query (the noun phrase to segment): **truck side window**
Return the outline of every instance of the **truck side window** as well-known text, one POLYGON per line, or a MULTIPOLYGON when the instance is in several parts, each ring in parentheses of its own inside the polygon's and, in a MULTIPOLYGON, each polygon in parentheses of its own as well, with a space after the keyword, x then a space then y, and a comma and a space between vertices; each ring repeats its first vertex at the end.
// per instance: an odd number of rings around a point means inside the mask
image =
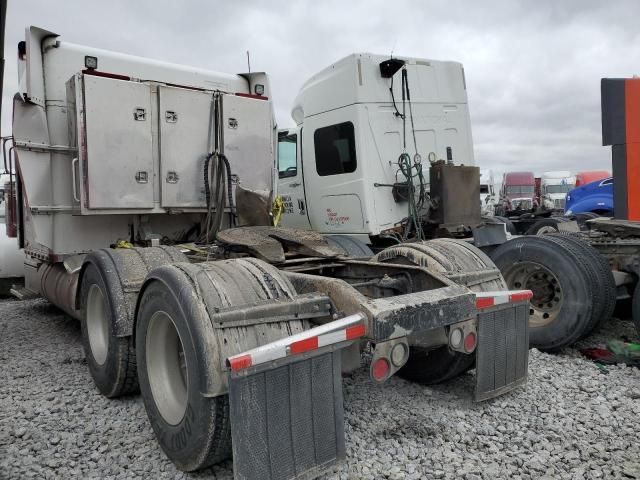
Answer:
POLYGON ((327 176, 355 172, 357 165, 356 160, 354 127, 351 121, 339 124, 320 128, 314 132, 314 143, 317 173, 321 176, 327 176))
POLYGON ((279 178, 286 178, 295 177, 297 174, 297 135, 293 134, 285 135, 279 135, 278 140, 278 168, 279 178))

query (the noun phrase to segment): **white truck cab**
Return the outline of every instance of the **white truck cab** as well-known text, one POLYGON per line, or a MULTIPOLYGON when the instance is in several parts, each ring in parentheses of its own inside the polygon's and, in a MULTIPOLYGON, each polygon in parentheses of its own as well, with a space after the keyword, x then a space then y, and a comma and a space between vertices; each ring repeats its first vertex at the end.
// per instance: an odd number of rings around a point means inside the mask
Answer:
POLYGON ((474 165, 474 159, 464 71, 461 63, 410 58, 393 59, 399 66, 396 72, 385 78, 380 64, 390 60, 385 56, 361 53, 348 56, 321 71, 304 84, 294 103, 292 115, 297 127, 280 131, 278 142, 278 191, 285 205, 281 226, 312 229, 321 233, 350 234, 366 239, 391 229, 407 215, 407 202, 393 195, 394 185, 406 180, 399 168, 398 157, 404 152, 421 162, 423 175, 428 185, 429 160, 441 159, 457 165, 474 165), (406 98, 403 105, 403 78, 406 78, 411 102, 406 98))
POLYGON ((571 175, 570 171, 549 171, 543 173, 541 177, 541 202, 546 210, 564 210, 566 195, 569 191, 573 189, 575 185, 576 177, 571 175))
POLYGON ((495 208, 497 197, 495 190, 493 170, 481 169, 480 174, 480 191, 481 213, 485 216, 493 216, 495 213, 495 208))

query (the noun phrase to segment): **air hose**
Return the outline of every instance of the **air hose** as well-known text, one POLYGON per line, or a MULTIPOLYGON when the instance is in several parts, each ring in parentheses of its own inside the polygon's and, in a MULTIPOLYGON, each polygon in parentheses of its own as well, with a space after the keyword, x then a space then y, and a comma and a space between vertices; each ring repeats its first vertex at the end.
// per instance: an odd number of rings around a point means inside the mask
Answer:
POLYGON ((205 157, 204 168, 204 182, 207 213, 204 221, 203 236, 202 240, 206 243, 210 243, 215 237, 221 226, 226 204, 229 204, 230 214, 229 223, 234 226, 235 222, 231 169, 229 161, 222 151, 222 117, 221 94, 217 91, 212 98, 210 121, 210 132, 209 145, 213 140, 212 151, 205 157))
MULTIPOLYGON (((408 215, 406 220, 407 224, 403 236, 404 240, 408 239, 411 235, 412 231, 415 232, 415 238, 420 239, 424 237, 420 212, 427 198, 426 183, 422 171, 421 158, 418 152, 414 121, 411 102, 407 71, 406 66, 402 68, 402 113, 400 114, 396 108, 396 115, 402 119, 403 127, 403 151, 400 155, 397 162, 400 173, 405 177, 407 188, 408 215), (406 106, 407 102, 409 106, 409 114, 414 148, 416 153, 413 158, 407 153, 406 130, 406 106), (418 187, 416 190, 416 182, 418 187)), ((395 107, 395 99, 392 91, 392 100, 395 107)))

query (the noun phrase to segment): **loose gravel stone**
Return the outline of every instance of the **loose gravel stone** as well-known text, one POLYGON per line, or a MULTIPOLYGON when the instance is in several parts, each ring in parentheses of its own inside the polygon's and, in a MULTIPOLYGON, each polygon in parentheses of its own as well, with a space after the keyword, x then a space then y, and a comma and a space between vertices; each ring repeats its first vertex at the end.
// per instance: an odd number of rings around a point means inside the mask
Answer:
MULTIPOLYGON (((583 342, 554 356, 531 349, 528 384, 505 396, 478 405, 470 400, 475 380, 471 372, 443 385, 428 388, 395 377, 381 386, 370 382, 365 368, 344 379, 347 460, 326 477, 333 480, 378 479, 509 479, 640 478, 640 443, 637 438, 637 420, 640 416, 640 369, 621 365, 600 368, 580 355, 578 348, 603 345, 611 338, 638 339, 630 322, 612 320, 583 342)), ((203 478, 232 479, 233 475, 231 461, 196 474, 186 475, 175 468, 158 447, 139 396, 110 400, 101 396, 93 386, 81 347, 79 324, 42 300, 21 302, 0 300, 0 478, 153 478, 164 479, 203 478)))

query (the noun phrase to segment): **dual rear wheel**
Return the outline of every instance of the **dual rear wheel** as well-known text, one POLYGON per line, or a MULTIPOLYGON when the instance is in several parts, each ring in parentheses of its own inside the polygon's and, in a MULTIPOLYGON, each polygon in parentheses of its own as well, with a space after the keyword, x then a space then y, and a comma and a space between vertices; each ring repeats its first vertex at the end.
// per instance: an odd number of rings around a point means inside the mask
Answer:
POLYGON ((82 340, 89 370, 97 388, 105 396, 111 398, 138 392, 137 364, 133 338, 133 329, 135 302, 139 288, 150 270, 159 266, 188 260, 176 247, 160 247, 121 249, 107 249, 95 251, 87 255, 79 281, 80 287, 77 307, 81 312, 81 322, 82 340))
POLYGON ((191 264, 178 264, 162 267, 152 272, 141 292, 137 311, 135 336, 140 388, 147 414, 160 446, 166 454, 181 470, 192 471, 205 468, 231 457, 231 426, 228 395, 226 391, 226 372, 222 370, 224 358, 268 342, 303 331, 308 325, 307 321, 295 320, 217 329, 210 315, 218 311, 239 306, 251 306, 267 300, 291 300, 296 294, 292 285, 274 267, 254 259, 242 259, 191 264))
POLYGON ((615 282, 606 260, 589 244, 570 234, 555 233, 546 235, 520 237, 506 242, 491 253, 491 257, 504 276, 510 289, 529 289, 534 293, 530 303, 530 346, 544 350, 554 350, 571 345, 593 331, 602 320, 610 317, 615 306, 616 292, 615 282))
MULTIPOLYGON (((408 243, 388 248, 377 254, 373 260, 388 263, 396 263, 423 266, 443 275, 455 277, 463 273, 481 273, 481 275, 469 275, 469 280, 456 280, 476 292, 503 290, 507 288, 506 283, 490 258, 470 243, 454 239, 437 239, 418 243, 408 243)), ((451 350, 447 344, 433 348, 411 347, 408 361, 398 374, 406 379, 424 384, 435 384, 444 382, 457 376, 472 368, 476 356, 451 350)))

